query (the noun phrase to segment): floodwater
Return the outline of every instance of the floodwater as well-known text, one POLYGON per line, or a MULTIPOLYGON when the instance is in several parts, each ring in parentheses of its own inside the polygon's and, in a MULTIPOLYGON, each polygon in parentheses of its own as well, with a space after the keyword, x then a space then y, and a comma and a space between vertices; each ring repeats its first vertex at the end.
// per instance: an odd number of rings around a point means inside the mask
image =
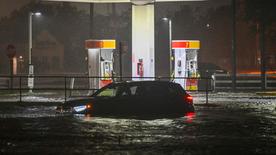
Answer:
MULTIPOLYGON (((145 120, 121 118, 111 118, 91 117, 80 115, 63 115, 55 113, 55 106, 51 105, 22 105, 16 104, 12 105, 0 104, 0 154, 96 154, 112 154, 125 155, 156 154, 160 155, 175 154, 187 154, 191 155, 196 154, 234 154, 276 154, 276 116, 275 109, 269 110, 252 106, 261 103, 262 99, 254 99, 254 103, 250 104, 251 100, 242 98, 241 102, 235 101, 212 100, 210 106, 206 106, 202 104, 196 104, 196 115, 192 116, 170 119, 155 119, 145 120)), ((270 104, 265 102, 261 105, 265 107, 263 104, 270 104)), ((200 102, 200 100, 194 100, 200 102)))

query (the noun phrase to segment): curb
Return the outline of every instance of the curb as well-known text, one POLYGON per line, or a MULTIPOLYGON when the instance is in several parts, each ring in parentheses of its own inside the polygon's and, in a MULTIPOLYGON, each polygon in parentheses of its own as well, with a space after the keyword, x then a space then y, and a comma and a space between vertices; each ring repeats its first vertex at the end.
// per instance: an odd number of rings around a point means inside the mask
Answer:
POLYGON ((269 92, 256 92, 256 95, 267 96, 276 96, 276 91, 273 91, 269 92))
POLYGON ((218 107, 222 105, 210 103, 206 104, 207 103, 201 104, 196 103, 196 104, 193 105, 196 106, 201 107, 199 106, 204 107, 218 107))

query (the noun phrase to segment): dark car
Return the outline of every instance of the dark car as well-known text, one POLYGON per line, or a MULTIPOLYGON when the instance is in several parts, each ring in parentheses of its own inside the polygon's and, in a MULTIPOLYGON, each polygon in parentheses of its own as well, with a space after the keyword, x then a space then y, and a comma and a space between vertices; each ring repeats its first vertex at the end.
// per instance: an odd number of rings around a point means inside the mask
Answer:
POLYGON ((148 116, 183 116, 187 113, 194 112, 193 99, 179 84, 171 82, 159 81, 135 81, 131 82, 112 83, 102 88, 89 97, 76 99, 72 99, 57 107, 57 110, 61 112, 68 112, 83 114, 91 114, 91 116, 148 116))

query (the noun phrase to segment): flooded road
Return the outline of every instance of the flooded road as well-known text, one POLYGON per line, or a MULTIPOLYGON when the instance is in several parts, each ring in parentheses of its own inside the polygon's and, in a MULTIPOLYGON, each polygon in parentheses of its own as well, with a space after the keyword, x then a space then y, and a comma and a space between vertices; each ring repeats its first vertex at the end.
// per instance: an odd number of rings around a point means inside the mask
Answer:
POLYGON ((234 103, 224 104, 221 102, 207 106, 200 104, 196 104, 196 115, 194 116, 169 119, 157 119, 145 120, 121 118, 121 119, 110 118, 90 117, 79 115, 61 115, 55 113, 55 106, 51 105, 10 105, 0 106, 0 154, 13 154, 17 153, 40 154, 118 154, 122 155, 157 154, 229 154, 276 154, 276 117, 275 110, 270 111, 262 108, 250 107, 249 100, 238 103, 242 106, 228 106, 234 103), (247 107, 243 107, 246 103, 247 107))

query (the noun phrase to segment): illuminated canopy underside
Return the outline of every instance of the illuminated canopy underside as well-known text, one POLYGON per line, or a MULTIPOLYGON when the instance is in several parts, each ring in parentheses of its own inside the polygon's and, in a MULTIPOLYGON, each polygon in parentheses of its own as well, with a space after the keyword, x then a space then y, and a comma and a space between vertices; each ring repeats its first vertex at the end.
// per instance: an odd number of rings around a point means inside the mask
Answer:
POLYGON ((79 2, 94 3, 128 3, 130 2, 138 4, 143 4, 155 2, 170 2, 185 1, 207 1, 205 0, 43 0, 46 1, 57 1, 66 2, 64 1, 69 2, 79 2))

